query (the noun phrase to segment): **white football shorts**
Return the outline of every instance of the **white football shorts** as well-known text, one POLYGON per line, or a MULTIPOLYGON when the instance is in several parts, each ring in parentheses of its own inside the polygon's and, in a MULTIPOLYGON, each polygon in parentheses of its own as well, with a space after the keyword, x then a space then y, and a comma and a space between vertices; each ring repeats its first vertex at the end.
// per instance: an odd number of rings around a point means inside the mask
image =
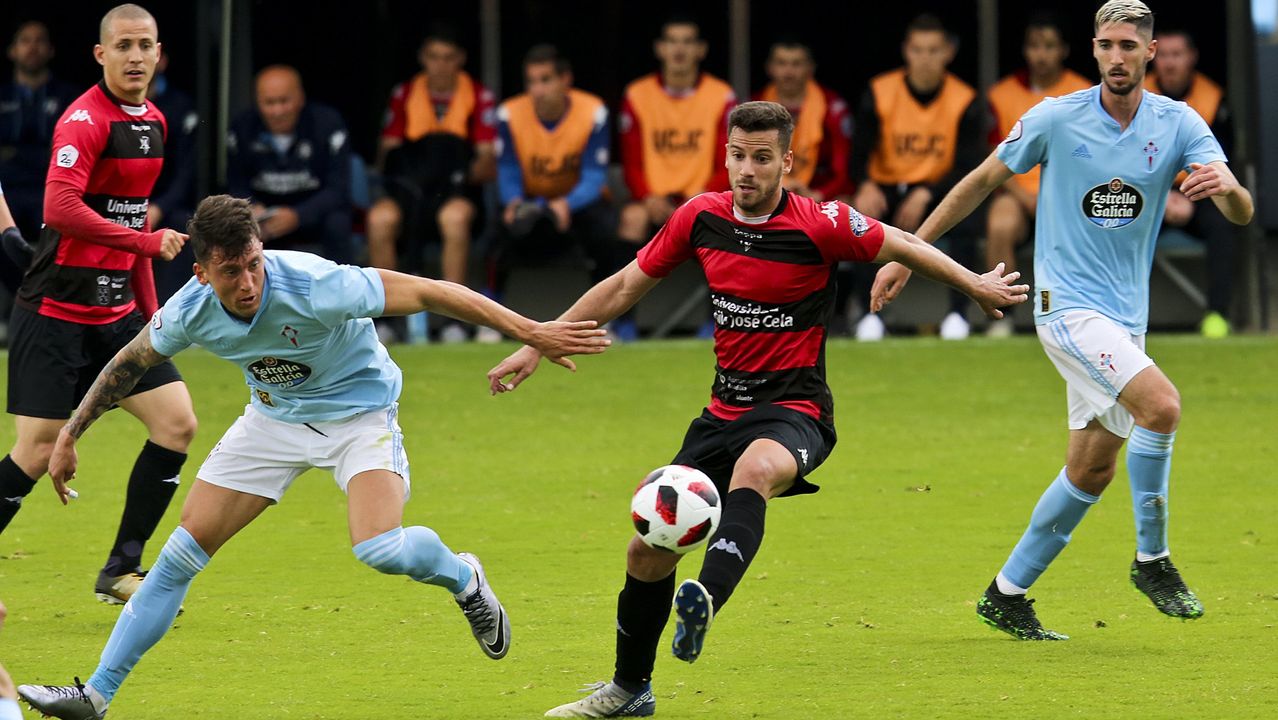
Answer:
POLYGON ((1145 354, 1145 335, 1134 335, 1108 318, 1093 310, 1070 311, 1046 324, 1037 326, 1037 333, 1046 353, 1067 384, 1068 426, 1070 430, 1083 430, 1091 420, 1096 419, 1110 432, 1119 437, 1128 438, 1135 423, 1130 413, 1117 402, 1120 392, 1132 378, 1155 362, 1145 354))
POLYGON ((249 405, 218 442, 200 468, 197 477, 214 485, 279 501, 292 482, 305 471, 314 468, 332 471, 339 487, 345 492, 352 477, 364 471, 382 469, 396 473, 403 479, 406 500, 410 492, 409 465, 403 442, 403 434, 397 421, 398 403, 388 407, 364 412, 341 420, 300 424, 280 421, 268 417, 249 405))

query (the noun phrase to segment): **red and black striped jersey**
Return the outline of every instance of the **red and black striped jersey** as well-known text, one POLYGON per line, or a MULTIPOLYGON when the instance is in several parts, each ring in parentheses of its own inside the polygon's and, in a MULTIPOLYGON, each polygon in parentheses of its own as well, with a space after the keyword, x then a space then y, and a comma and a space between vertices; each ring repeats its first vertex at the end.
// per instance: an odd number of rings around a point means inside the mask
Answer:
POLYGON ((149 232, 147 222, 148 199, 163 165, 166 121, 155 105, 132 106, 113 96, 101 81, 68 106, 55 128, 44 203, 44 227, 36 251, 36 255, 19 291, 18 302, 41 315, 83 324, 106 324, 124 317, 137 306, 147 316, 157 308, 150 258, 159 254, 163 231, 149 232))
POLYGON ((828 322, 834 311, 836 265, 842 261, 869 262, 879 253, 884 237, 882 225, 838 200, 821 203, 784 191, 779 206, 769 217, 745 218, 734 210, 731 192, 701 194, 684 203, 638 255, 639 268, 650 277, 664 277, 685 260, 695 257, 705 272, 710 291, 715 330, 716 375, 708 410, 718 417, 732 421, 759 404, 772 403, 803 412, 823 422, 833 423, 833 399, 825 378, 824 353, 828 322))

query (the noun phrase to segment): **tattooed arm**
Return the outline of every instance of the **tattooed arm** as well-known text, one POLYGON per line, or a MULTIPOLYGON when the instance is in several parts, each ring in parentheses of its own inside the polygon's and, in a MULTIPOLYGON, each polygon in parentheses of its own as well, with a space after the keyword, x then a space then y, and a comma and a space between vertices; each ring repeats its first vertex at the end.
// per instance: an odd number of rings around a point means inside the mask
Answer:
POLYGON ((68 502, 69 490, 66 483, 74 478, 78 460, 75 443, 95 420, 129 394, 148 369, 169 359, 155 350, 150 340, 150 327, 146 326, 130 343, 120 350, 117 354, 101 371, 90 389, 59 434, 50 460, 49 471, 55 489, 64 505, 68 502))

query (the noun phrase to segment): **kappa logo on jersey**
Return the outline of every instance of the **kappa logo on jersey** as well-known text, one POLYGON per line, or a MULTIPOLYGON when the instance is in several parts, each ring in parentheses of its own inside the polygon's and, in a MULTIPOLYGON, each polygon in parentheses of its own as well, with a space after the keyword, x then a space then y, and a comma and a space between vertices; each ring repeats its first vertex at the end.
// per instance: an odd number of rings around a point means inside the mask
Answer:
POLYGON ((853 208, 849 207, 849 220, 851 229, 854 236, 859 237, 863 236, 869 229, 868 223, 864 217, 858 211, 853 208))
POLYGON ((829 201, 821 204, 820 207, 820 212, 828 217, 831 222, 833 227, 837 228, 839 210, 837 201, 829 201))
POLYGON ((1012 127, 1003 142, 1006 143, 1010 143, 1018 141, 1023 136, 1023 123, 1019 119, 1012 127))
POLYGON ((78 160, 79 154, 78 150, 72 145, 67 144, 57 151, 56 162, 57 166, 64 168, 70 168, 74 166, 78 160))
POLYGON ((1127 184, 1120 178, 1114 178, 1106 184, 1093 187, 1084 195, 1081 203, 1083 214, 1092 222, 1098 226, 1107 229, 1113 229, 1123 227, 1134 221, 1142 212, 1144 199, 1136 188, 1127 184))
POLYGON ((72 122, 87 122, 91 125, 95 125, 88 111, 84 109, 76 109, 64 122, 64 124, 72 122))
POLYGON ((744 252, 749 252, 753 244, 753 240, 763 240, 763 234, 749 232, 733 226, 734 233, 738 236, 738 240, 742 246, 744 252))
POLYGON ((302 384, 313 374, 313 369, 304 364, 267 356, 249 364, 248 369, 256 379, 265 384, 272 385, 282 388, 290 388, 302 384))

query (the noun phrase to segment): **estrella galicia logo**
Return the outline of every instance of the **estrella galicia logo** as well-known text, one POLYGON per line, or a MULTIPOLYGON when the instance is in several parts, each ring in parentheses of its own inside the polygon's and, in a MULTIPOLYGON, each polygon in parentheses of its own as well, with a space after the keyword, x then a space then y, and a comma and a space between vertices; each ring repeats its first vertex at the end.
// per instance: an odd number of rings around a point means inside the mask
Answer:
POLYGON ((248 369, 259 382, 281 388, 290 388, 301 384, 312 375, 313 371, 309 366, 303 364, 268 356, 249 364, 248 369))
POLYGON ((1082 199, 1082 210, 1085 217, 1098 226, 1107 229, 1124 227, 1134 221, 1142 212, 1144 200, 1139 191, 1134 187, 1125 183, 1121 178, 1114 178, 1105 184, 1096 186, 1089 190, 1082 199))

